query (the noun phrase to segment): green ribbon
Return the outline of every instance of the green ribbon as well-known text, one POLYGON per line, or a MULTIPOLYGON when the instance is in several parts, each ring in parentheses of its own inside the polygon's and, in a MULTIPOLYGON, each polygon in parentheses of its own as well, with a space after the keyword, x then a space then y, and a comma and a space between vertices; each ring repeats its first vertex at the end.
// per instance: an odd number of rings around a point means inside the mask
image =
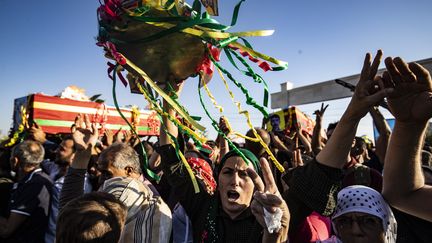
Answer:
MULTIPOLYGON (((115 44, 122 43, 141 43, 153 41, 173 33, 179 32, 187 28, 195 26, 199 26, 209 28, 215 30, 225 31, 232 27, 237 23, 238 15, 241 5, 245 0, 240 0, 235 7, 233 13, 230 26, 222 25, 217 21, 211 18, 211 16, 205 11, 201 16, 201 4, 199 0, 195 0, 193 4, 193 11, 196 15, 192 19, 189 17, 180 16, 160 17, 138 16, 129 16, 129 18, 139 21, 144 22, 180 22, 175 26, 169 29, 163 30, 153 35, 143 38, 125 42, 114 38, 110 38, 110 41, 115 44)), ((228 40, 228 43, 232 41, 234 40, 228 40)))
POLYGON ((198 85, 198 90, 200 102, 207 116, 211 121, 211 123, 213 127, 217 132, 220 135, 227 141, 230 147, 230 149, 236 151, 239 156, 245 161, 248 166, 249 164, 249 160, 232 142, 219 127, 217 121, 211 116, 206 107, 203 101, 201 91, 199 83, 198 85))
POLYGON ((197 15, 194 17, 197 17, 201 15, 201 2, 198 0, 194 0, 192 7, 193 12, 197 15))
POLYGON ((237 21, 238 15, 241 5, 245 0, 240 0, 236 5, 234 9, 231 22, 231 26, 234 26, 235 25, 237 21))
MULTIPOLYGON (((197 148, 200 149, 202 148, 202 142, 196 139, 195 138, 195 137, 186 130, 182 129, 183 128, 179 125, 179 121, 176 119, 171 119, 171 117, 166 117, 177 126, 181 133, 185 134, 193 140, 196 145, 197 148)), ((160 115, 158 110, 162 110, 161 106, 163 106, 157 102, 159 101, 155 99, 155 98, 151 92, 151 87, 143 88, 143 90, 150 99, 151 104, 154 106, 159 108, 156 111, 158 112, 158 116, 161 117, 162 114, 161 113, 160 115)), ((191 117, 195 120, 201 120, 201 117, 191 117)), ((172 99, 178 104, 177 100, 172 99)), ((180 107, 183 109, 184 109, 181 105, 180 107)), ((163 120, 161 119, 160 119, 161 121, 163 120)))
MULTIPOLYGON (((162 109, 158 102, 152 94, 150 90, 152 90, 143 87, 142 90, 145 94, 150 100, 149 101, 153 106, 157 107, 156 111, 160 120, 162 125, 161 127, 165 132, 171 139, 175 144, 176 156, 177 154, 178 159, 180 159, 180 154, 179 156, 180 151, 179 149, 180 147, 177 138, 167 131, 167 129, 164 123, 163 124, 162 113, 162 109)), ((170 116, 166 116, 169 120, 175 124, 182 133, 186 134, 194 140, 197 145, 198 148, 201 148, 202 143, 201 142, 194 139, 194 137, 180 126, 178 121, 174 118, 173 120, 170 116)), ((192 183, 194 184, 195 192, 195 193, 199 193, 199 187, 197 183, 192 178, 192 183)), ((137 86, 141 87, 137 80, 135 80, 137 86)), ((196 175, 192 175, 190 176, 194 176, 196 175)))
MULTIPOLYGON (((222 30, 226 28, 226 26, 219 24, 216 20, 209 18, 199 18, 197 19, 192 19, 186 22, 181 22, 179 23, 175 26, 171 28, 164 30, 161 31, 153 35, 138 39, 130 41, 122 41, 114 38, 110 38, 110 41, 114 43, 114 44, 123 43, 143 43, 153 41, 161 38, 168 35, 182 31, 184 29, 192 27, 197 25, 209 28, 220 30, 222 30)), ((145 18, 147 17, 143 17, 143 22, 150 22, 145 20, 145 18)), ((133 17, 138 19, 141 17, 133 17)))
MULTIPOLYGON (((116 94, 116 79, 117 73, 116 71, 119 65, 120 64, 116 64, 113 74, 113 86, 112 91, 115 107, 118 112, 123 119, 129 126, 131 130, 138 139, 139 137, 137 133, 133 127, 126 118, 121 111, 118 104, 116 94)), ((157 181, 160 180, 159 176, 149 169, 147 154, 141 141, 139 142, 143 154, 144 162, 142 170, 147 172, 148 176, 157 181)))
POLYGON ((258 105, 256 101, 251 97, 248 91, 243 85, 233 78, 233 77, 230 72, 229 72, 221 67, 219 63, 211 56, 213 55, 209 55, 209 57, 212 61, 215 66, 219 69, 242 91, 246 98, 246 104, 253 106, 255 108, 261 112, 266 119, 269 115, 266 109, 262 106, 258 105))
POLYGON ((236 36, 232 36, 232 37, 227 38, 220 41, 215 45, 221 48, 223 48, 230 44, 230 43, 235 41, 240 37, 236 36))
POLYGON ((268 85, 267 83, 261 76, 254 72, 254 71, 251 67, 246 61, 246 60, 233 50, 231 49, 224 48, 224 51, 228 58, 235 68, 244 74, 253 78, 254 82, 259 83, 263 83, 264 87, 264 91, 263 104, 264 107, 268 107, 269 91, 268 85), (247 71, 244 71, 239 68, 238 67, 235 63, 231 55, 231 52, 247 69, 247 71))

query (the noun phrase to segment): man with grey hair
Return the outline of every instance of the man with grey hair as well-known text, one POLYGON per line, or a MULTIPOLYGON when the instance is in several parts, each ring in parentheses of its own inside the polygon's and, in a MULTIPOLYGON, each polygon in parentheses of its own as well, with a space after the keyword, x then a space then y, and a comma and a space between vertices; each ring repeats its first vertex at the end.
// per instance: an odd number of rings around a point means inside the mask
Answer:
POLYGON ((10 160, 12 169, 16 172, 17 182, 13 187, 9 208, 10 213, 8 218, 0 218, 0 242, 44 242, 44 235, 47 227, 52 190, 53 185, 48 175, 44 173, 40 167, 42 161, 45 153, 44 149, 40 143, 35 141, 27 140, 17 145, 13 148, 10 160))
MULTIPOLYGON (((101 173, 100 180, 101 186, 99 190, 112 194, 123 203, 128 209, 127 218, 120 242, 131 242, 135 243, 152 242, 164 243, 169 242, 171 233, 171 213, 168 206, 151 187, 153 187, 142 175, 140 164, 139 157, 135 150, 128 144, 119 142, 111 145, 104 150, 100 155, 97 163, 98 169, 101 173)), ((84 123, 81 115, 79 115, 71 129, 76 151, 71 165, 68 169, 65 179, 60 198, 60 207, 63 208, 69 201, 82 195, 83 193, 82 187, 85 173, 87 170, 92 151, 98 139, 98 131, 95 124, 90 124, 88 116, 84 116, 84 123)))
POLYGON ((132 147, 125 143, 119 142, 113 144, 102 152, 98 160, 98 169, 101 173, 100 180, 100 185, 107 179, 114 177, 128 177, 138 179, 141 177, 142 172, 140 167, 140 163, 138 155, 132 147))

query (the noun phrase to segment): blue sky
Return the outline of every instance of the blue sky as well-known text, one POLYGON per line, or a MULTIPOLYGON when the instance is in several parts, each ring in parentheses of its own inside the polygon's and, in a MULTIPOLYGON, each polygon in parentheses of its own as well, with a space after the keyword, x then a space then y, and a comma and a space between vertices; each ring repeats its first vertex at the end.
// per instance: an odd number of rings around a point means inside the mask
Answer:
MULTIPOLYGON (((290 67, 285 71, 262 74, 269 84, 271 93, 280 91, 280 83, 290 81, 296 87, 359 73, 365 53, 381 48, 386 56, 400 56, 409 62, 432 57, 432 13, 432 2, 425 0, 384 0, 344 1, 340 0, 314 1, 310 0, 296 1, 279 0, 267 1, 250 0, 243 3, 237 24, 231 31, 242 31, 262 29, 275 29, 274 35, 269 37, 257 37, 248 39, 258 51, 288 61, 290 67)), ((22 1, 0 0, 0 28, 2 32, 0 40, 0 109, 2 113, 0 120, 0 128, 5 135, 11 124, 13 100, 31 93, 40 92, 54 96, 70 84, 86 89, 88 95, 100 93, 108 104, 113 104, 111 94, 111 81, 106 74, 106 60, 101 49, 94 44, 97 31, 96 9, 99 5, 98 0, 56 1, 52 0, 34 1, 22 1)), ((229 100, 219 78, 215 77, 208 86, 225 109, 225 113, 236 130, 243 132, 247 130, 243 116, 239 116, 229 100)), ((199 105, 195 79, 186 80, 186 87, 181 101, 189 110, 192 115, 205 116, 203 110, 199 105)), ((118 102, 123 105, 133 104, 144 107, 146 104, 143 98, 135 94, 130 94, 128 88, 118 87, 118 102)), ((324 123, 336 121, 344 110, 348 100, 331 101, 324 123)), ((233 7, 238 2, 231 0, 219 0, 221 16, 216 19, 225 24, 229 24, 233 7)), ((221 63, 244 83, 258 101, 262 100, 261 87, 237 74, 225 60, 221 63)), ((371 122, 367 119, 361 124, 359 134, 371 134, 371 122)), ((313 104, 299 107, 310 115, 321 104, 313 104)), ((256 111, 250 110, 255 126, 260 126, 261 115, 256 111)), ((201 123, 209 128, 211 138, 214 134, 206 118, 201 123)), ((208 101, 211 113, 216 117, 220 116, 208 101)), ((236 98, 244 102, 240 92, 235 92, 236 98)))

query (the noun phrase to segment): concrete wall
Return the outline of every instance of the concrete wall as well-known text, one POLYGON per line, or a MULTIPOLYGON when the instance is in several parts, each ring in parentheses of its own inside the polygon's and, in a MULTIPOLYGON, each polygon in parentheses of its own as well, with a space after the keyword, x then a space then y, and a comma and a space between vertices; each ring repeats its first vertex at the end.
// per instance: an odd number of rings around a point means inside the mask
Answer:
MULTIPOLYGON (((293 105, 299 105, 319 102, 344 98, 352 96, 352 92, 348 89, 338 84, 333 80, 331 80, 287 90, 287 83, 281 83, 281 91, 276 93, 271 93, 271 109, 285 108, 293 105)), ((339 78, 340 79, 351 84, 355 85, 358 81, 360 74, 339 78)), ((420 64, 427 68, 432 74, 432 57, 427 59, 420 60, 416 62, 420 64)), ((377 74, 380 74, 386 69, 380 69, 377 74)))

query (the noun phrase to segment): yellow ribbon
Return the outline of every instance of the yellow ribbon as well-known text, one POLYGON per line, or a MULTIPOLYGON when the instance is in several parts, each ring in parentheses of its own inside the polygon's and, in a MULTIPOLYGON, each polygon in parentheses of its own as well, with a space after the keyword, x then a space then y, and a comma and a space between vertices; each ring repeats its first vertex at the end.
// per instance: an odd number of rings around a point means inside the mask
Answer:
POLYGON ((251 129, 255 136, 255 138, 250 138, 252 137, 245 136, 239 133, 235 133, 236 135, 252 141, 255 142, 259 142, 264 148, 267 153, 270 157, 271 160, 279 170, 282 174, 285 170, 283 167, 277 160, 267 145, 258 134, 251 121, 250 116, 248 111, 241 108, 241 103, 236 101, 233 94, 230 90, 227 82, 222 73, 220 69, 216 67, 217 70, 220 76, 224 83, 225 87, 229 93, 230 97, 233 102, 237 107, 239 114, 242 114, 246 117, 249 128, 251 129))
POLYGON ((10 147, 16 144, 20 134, 24 131, 27 126, 28 128, 28 121, 27 110, 25 106, 21 106, 20 108, 20 112, 21 122, 19 126, 18 127, 17 131, 14 132, 12 136, 9 140, 10 141, 3 146, 7 147, 10 147))
POLYGON ((126 60, 126 64, 130 67, 142 77, 150 86, 153 89, 166 101, 172 106, 174 110, 190 124, 194 127, 201 131, 205 131, 205 127, 199 124, 184 111, 176 102, 172 100, 172 98, 163 91, 145 72, 133 63, 128 59, 122 55, 125 59, 126 60))
POLYGON ((246 51, 250 54, 255 57, 258 57, 264 60, 271 62, 280 66, 287 66, 288 64, 287 62, 283 61, 277 59, 261 53, 256 51, 241 44, 237 42, 232 42, 231 45, 240 49, 246 51))
MULTIPOLYGON (((145 91, 139 82, 136 80, 135 82, 140 91, 148 102, 151 109, 156 111, 159 115, 167 117, 167 118, 172 121, 176 121, 174 123, 178 126, 180 125, 176 122, 177 120, 167 113, 163 111, 163 110, 159 105, 155 105, 152 101, 152 100, 145 91)), ((198 184, 198 183, 189 164, 184 156, 178 148, 177 148, 175 143, 172 143, 172 145, 178 152, 178 154, 188 173, 190 177, 191 178, 195 193, 199 193, 200 191, 198 184)), ((181 127, 184 129, 187 127, 181 127)))
POLYGON ((202 82, 203 84, 203 86, 207 94, 214 106, 216 108, 220 111, 218 112, 221 113, 223 112, 223 107, 217 104, 217 102, 215 98, 212 94, 208 88, 207 84, 205 83, 207 82, 202 82))
POLYGON ((137 106, 132 106, 131 113, 131 123, 134 129, 136 130, 138 125, 139 125, 140 119, 140 112, 137 106))
POLYGON ((201 143, 205 143, 207 140, 205 137, 201 136, 187 126, 184 125, 175 118, 166 112, 158 105, 154 105, 151 101, 151 99, 145 91, 141 84, 136 80, 135 81, 136 85, 140 91, 144 96, 149 103, 151 109, 156 111, 159 115, 167 117, 178 127, 185 131, 189 134, 194 137, 194 139, 201 142, 201 143))
MULTIPOLYGON (((233 36, 242 37, 265 36, 269 36, 273 34, 275 30, 261 30, 242 32, 235 32, 229 33, 225 32, 213 31, 212 30, 204 27, 196 26, 193 28, 186 28, 182 30, 180 30, 181 32, 189 34, 200 37, 208 37, 218 39, 222 39, 229 38, 233 36)), ((175 27, 177 25, 165 22, 146 22, 146 24, 150 24, 151 25, 168 29, 175 27)))

